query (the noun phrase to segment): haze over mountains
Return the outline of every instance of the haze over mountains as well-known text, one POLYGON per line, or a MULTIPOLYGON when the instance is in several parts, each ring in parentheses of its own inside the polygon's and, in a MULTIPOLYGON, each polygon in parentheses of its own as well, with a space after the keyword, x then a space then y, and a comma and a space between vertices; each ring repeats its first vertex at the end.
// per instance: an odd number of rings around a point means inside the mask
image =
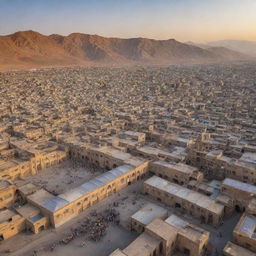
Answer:
POLYGON ((90 35, 78 33, 74 33, 67 36, 62 36, 57 34, 46 36, 34 31, 23 31, 5 36, 0 36, 0 70, 27 68, 31 68, 82 65, 111 65, 144 64, 163 64, 186 63, 196 63, 246 59, 247 56, 239 52, 223 47, 197 47, 199 46, 179 42, 174 39, 166 40, 157 40, 142 38, 133 38, 129 39, 111 38, 102 37, 97 35, 90 35))
POLYGON ((221 47, 228 48, 228 49, 242 53, 248 56, 255 57, 256 57, 256 42, 252 41, 234 40, 221 40, 219 41, 214 41, 203 44, 204 43, 195 43, 190 41, 188 42, 184 42, 187 44, 199 47, 204 49, 208 49, 214 47, 221 47))
POLYGON ((210 42, 207 44, 210 46, 218 46, 225 47, 231 49, 235 51, 238 51, 245 54, 249 56, 255 56, 256 58, 256 42, 251 41, 235 40, 220 40, 222 41, 218 41, 210 42))

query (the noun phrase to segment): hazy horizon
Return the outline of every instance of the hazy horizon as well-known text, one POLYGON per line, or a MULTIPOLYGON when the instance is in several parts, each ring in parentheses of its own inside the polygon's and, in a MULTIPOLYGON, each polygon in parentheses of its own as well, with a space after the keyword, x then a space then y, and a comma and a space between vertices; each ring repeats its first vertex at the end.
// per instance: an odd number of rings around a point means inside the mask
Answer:
POLYGON ((132 38, 137 37, 141 37, 164 40, 173 38, 183 42, 189 41, 205 43, 204 42, 223 40, 235 40, 256 41, 256 1, 246 0, 177 0, 170 1, 166 0, 152 1, 154 0, 137 0, 125 1, 113 0, 91 1, 73 0, 75 1, 59 0, 33 0, 0 0, 0 35, 6 35, 14 33, 18 31, 33 30, 46 35, 55 34, 67 35, 75 32, 89 34, 95 34, 106 37, 132 38))
MULTIPOLYGON (((14 34, 18 32, 26 32, 30 31, 37 32, 43 35, 48 36, 56 34, 57 35, 63 36, 67 36, 73 34, 83 34, 94 35, 107 38, 115 38, 126 39, 139 38, 143 38, 155 40, 169 40, 173 39, 178 40, 175 38, 160 39, 149 37, 140 37, 142 36, 134 37, 127 37, 109 36, 104 36, 100 34, 91 34, 78 31, 75 31, 68 34, 64 34, 56 33, 49 34, 41 33, 40 31, 30 30, 20 30, 12 33, 4 34, 0 34, 0 36, 6 36, 14 34)), ((235 39, 231 39, 225 38, 227 39, 222 39, 210 41, 198 42, 189 40, 185 41, 181 41, 181 42, 186 43, 196 43, 198 44, 203 43, 201 44, 214 42, 229 41, 240 41, 252 43, 256 42, 256 40, 245 40, 235 39)))

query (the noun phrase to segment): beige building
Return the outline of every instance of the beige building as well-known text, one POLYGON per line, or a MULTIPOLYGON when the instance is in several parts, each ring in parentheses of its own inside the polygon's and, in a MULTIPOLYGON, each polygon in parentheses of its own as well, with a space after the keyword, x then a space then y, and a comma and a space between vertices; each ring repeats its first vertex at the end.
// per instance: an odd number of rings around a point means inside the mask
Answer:
POLYGON ((121 165, 128 164, 136 165, 141 161, 145 161, 145 160, 135 157, 129 153, 125 152, 125 148, 123 148, 119 147, 118 149, 113 147, 114 146, 104 146, 96 147, 89 144, 86 144, 82 145, 78 145, 76 146, 74 145, 70 147, 69 156, 70 154, 71 159, 79 160, 79 161, 87 163, 88 162, 104 169, 109 170, 116 168, 116 167, 121 165))
POLYGON ((146 146, 139 147, 135 147, 137 148, 131 151, 133 154, 138 156, 141 157, 152 160, 161 160, 173 162, 177 162, 181 161, 185 159, 184 152, 184 151, 177 147, 173 152, 169 152, 161 149, 144 145, 146 146))
POLYGON ((165 219, 167 218, 168 211, 165 209, 155 204, 149 203, 146 205, 141 209, 133 215, 131 217, 131 230, 134 230, 140 233, 144 231, 146 226, 150 223, 156 218, 165 219))
POLYGON ((13 130, 13 134, 18 137, 21 136, 25 137, 29 139, 37 139, 43 135, 44 135, 44 129, 40 127, 36 127, 30 126, 31 127, 27 127, 15 128, 13 130))
POLYGON ((0 179, 5 180, 16 180, 16 179, 31 175, 33 175, 33 173, 31 165, 32 164, 30 160, 20 159, 15 158, 17 159, 5 160, 0 160, 0 179))
POLYGON ((177 231, 176 249, 181 252, 185 254, 185 255, 196 256, 204 255, 206 251, 206 247, 209 241, 210 236, 209 232, 184 220, 173 214, 168 218, 164 221, 176 229, 177 231))
POLYGON ((181 185, 187 184, 191 181, 193 180, 194 181, 199 182, 203 180, 203 173, 198 171, 199 170, 195 167, 190 166, 182 163, 173 164, 163 161, 157 161, 150 163, 150 169, 149 167, 150 172, 151 172, 160 177, 181 185))
POLYGON ((247 213, 252 215, 256 217, 256 197, 253 197, 250 201, 248 205, 247 206, 246 211, 247 213))
POLYGON ((173 255, 171 254, 176 250, 177 230, 164 221, 160 219, 154 219, 146 228, 146 233, 150 234, 151 236, 157 240, 161 241, 159 249, 160 249, 160 253, 165 256, 173 255))
POLYGON ((247 206, 250 202, 252 198, 256 196, 256 186, 248 184, 235 180, 228 178, 227 178, 223 181, 222 186, 222 193, 232 198, 234 207, 238 211, 244 211, 247 206))
POLYGON ((256 253, 256 217, 251 215, 245 214, 243 214, 236 226, 233 232, 233 239, 235 243, 247 249, 256 253))
POLYGON ((0 209, 1 209, 8 206, 13 202, 14 202, 16 194, 16 186, 14 185, 9 181, 3 180, 4 181, 0 181, 0 209))
POLYGON ((125 131, 123 134, 124 136, 132 139, 139 142, 143 142, 141 143, 145 142, 146 138, 146 134, 144 133, 133 131, 125 131))
POLYGON ((256 152, 246 152, 242 153, 242 148, 238 154, 226 154, 224 149, 228 146, 224 144, 219 143, 214 140, 203 139, 195 142, 190 143, 186 159, 188 164, 191 164, 200 168, 202 168, 207 177, 223 179, 227 177, 230 178, 242 181, 243 182, 252 184, 256 185, 256 152))
POLYGON ((123 252, 121 251, 123 250, 117 249, 108 256, 128 256, 123 252))
POLYGON ((26 204, 18 208, 16 208, 16 210, 20 215, 26 219, 26 229, 31 232, 36 234, 43 230, 45 230, 48 226, 49 222, 48 218, 41 213, 39 209, 34 206, 30 204, 26 204))
POLYGON ((160 256, 160 245, 161 241, 153 237, 147 233, 145 232, 144 232, 128 246, 123 250, 124 255, 131 256, 160 256))
POLYGON ((227 256, 255 256, 255 253, 246 249, 231 242, 228 242, 223 251, 224 255, 227 256))
POLYGON ((20 186, 18 186, 17 191, 17 196, 25 202, 28 196, 32 194, 41 189, 40 187, 35 185, 31 183, 28 183, 20 186))
POLYGON ((25 230, 25 218, 13 211, 6 209, 1 211, 0 212, 0 241, 3 240, 5 240, 25 230))
POLYGON ((165 220, 165 221, 159 218, 154 218, 146 227, 144 232, 133 242, 127 247, 123 250, 118 249, 113 252, 110 256, 124 256, 126 255, 139 256, 143 255, 148 256, 169 256, 173 255, 177 251, 178 251, 185 255, 192 256, 199 256, 203 255, 206 251, 206 247, 208 243, 210 234, 209 232, 187 222, 175 215, 171 215, 170 217, 165 220))
POLYGON ((183 209, 188 213, 200 219, 205 223, 211 224, 214 226, 218 226, 221 222, 224 215, 224 206, 216 202, 212 199, 204 195, 181 186, 167 181, 163 179, 156 176, 153 176, 144 182, 144 192, 151 197, 168 205, 183 209))
POLYGON ((136 162, 137 166, 127 165, 123 165, 104 173, 93 179, 75 188, 57 196, 55 196, 42 189, 37 191, 33 194, 28 196, 27 199, 29 203, 39 208, 44 215, 49 217, 49 221, 54 227, 58 227, 77 215, 89 207, 95 204, 104 198, 109 196, 141 178, 148 171, 148 162, 145 162, 137 160, 136 162))
POLYGON ((13 147, 16 151, 17 157, 7 160, 0 160, 0 179, 9 180, 15 180, 19 178, 24 178, 28 176, 34 175, 41 170, 48 167, 59 163, 67 158, 66 152, 60 148, 58 144, 54 143, 50 143, 46 142, 38 144, 29 143, 21 141, 15 143, 11 143, 11 147, 13 147))

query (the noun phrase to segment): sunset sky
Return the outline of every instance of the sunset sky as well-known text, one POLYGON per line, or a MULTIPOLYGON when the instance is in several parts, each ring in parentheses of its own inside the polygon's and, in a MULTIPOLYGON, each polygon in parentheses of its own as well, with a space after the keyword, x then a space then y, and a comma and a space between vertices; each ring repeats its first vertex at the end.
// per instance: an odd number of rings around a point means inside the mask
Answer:
POLYGON ((256 0, 128 0, 49 0, 0 0, 0 35, 10 34, 22 30, 34 30, 44 34, 49 34, 56 33, 66 35, 74 32, 78 32, 92 34, 98 34, 103 36, 129 38, 134 37, 144 37, 158 39, 167 39, 174 38, 180 41, 189 41, 202 42, 226 39, 235 39, 256 41, 256 0))

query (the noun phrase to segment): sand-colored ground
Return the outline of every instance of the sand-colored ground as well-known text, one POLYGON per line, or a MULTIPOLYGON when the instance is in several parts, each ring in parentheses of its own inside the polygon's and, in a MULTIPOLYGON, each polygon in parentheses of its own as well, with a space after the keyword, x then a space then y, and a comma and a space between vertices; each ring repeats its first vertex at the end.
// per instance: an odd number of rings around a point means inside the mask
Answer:
POLYGON ((50 192, 54 193, 59 194, 63 193, 68 190, 74 188, 91 179, 101 174, 104 170, 92 168, 91 166, 82 166, 81 164, 75 163, 69 160, 67 160, 57 165, 40 171, 38 174, 25 178, 26 182, 30 182, 34 184, 44 188, 50 192))

